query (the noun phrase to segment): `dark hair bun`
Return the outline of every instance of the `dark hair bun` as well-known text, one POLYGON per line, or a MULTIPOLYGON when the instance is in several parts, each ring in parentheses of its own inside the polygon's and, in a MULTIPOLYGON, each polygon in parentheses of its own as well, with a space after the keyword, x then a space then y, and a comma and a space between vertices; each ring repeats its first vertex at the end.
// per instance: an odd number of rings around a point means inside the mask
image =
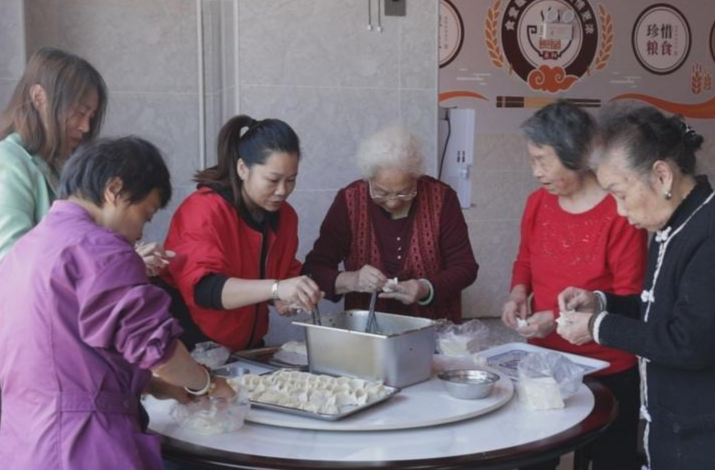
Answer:
POLYGON ((654 107, 646 106, 633 108, 629 106, 624 108, 616 107, 604 114, 602 121, 602 140, 605 150, 621 147, 626 151, 630 167, 645 176, 651 171, 653 163, 658 160, 670 160, 677 164, 683 174, 694 175, 696 171, 696 153, 702 146, 704 139, 682 120, 681 116, 665 114, 654 107))
POLYGON ((695 152, 701 148, 704 138, 699 134, 690 126, 686 123, 681 121, 683 134, 683 144, 686 149, 692 152, 695 152))

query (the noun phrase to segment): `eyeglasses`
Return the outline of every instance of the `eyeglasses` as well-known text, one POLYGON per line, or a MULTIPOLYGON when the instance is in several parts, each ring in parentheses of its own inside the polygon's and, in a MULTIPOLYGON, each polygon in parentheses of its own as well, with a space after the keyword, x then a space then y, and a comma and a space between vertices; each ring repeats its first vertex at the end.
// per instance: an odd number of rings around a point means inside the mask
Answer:
POLYGON ((379 202, 385 202, 394 200, 405 201, 413 199, 417 195, 417 191, 416 189, 406 193, 400 193, 394 194, 375 192, 373 188, 371 180, 368 180, 369 190, 370 196, 374 201, 379 202))

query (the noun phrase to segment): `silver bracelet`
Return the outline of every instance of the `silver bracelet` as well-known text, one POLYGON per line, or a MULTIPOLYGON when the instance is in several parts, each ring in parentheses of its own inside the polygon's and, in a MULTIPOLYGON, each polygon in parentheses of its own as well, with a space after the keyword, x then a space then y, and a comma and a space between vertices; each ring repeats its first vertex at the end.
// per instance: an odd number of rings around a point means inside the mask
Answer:
POLYGON ((595 299, 595 309, 594 314, 597 315, 606 310, 607 307, 605 294, 601 291, 594 291, 595 299))

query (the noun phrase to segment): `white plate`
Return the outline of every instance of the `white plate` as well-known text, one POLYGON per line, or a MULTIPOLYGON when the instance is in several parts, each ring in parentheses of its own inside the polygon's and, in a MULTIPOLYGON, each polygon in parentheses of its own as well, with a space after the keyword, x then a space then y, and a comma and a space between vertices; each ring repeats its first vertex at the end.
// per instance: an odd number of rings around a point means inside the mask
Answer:
POLYGON ((480 352, 479 355, 487 360, 488 365, 502 372, 514 380, 518 379, 517 365, 527 354, 535 352, 556 352, 563 355, 579 366, 583 368, 585 376, 609 367, 610 363, 606 361, 550 349, 525 343, 516 343, 509 343, 494 347, 480 352))

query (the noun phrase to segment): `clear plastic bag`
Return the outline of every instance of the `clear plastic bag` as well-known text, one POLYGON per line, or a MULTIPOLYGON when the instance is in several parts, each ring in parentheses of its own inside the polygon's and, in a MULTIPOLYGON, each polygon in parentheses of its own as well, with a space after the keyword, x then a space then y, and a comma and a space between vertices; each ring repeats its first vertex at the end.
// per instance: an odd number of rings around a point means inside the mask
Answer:
POLYGON ((274 359, 293 365, 306 366, 309 364, 308 360, 306 344, 304 341, 288 341, 273 355, 274 359))
POLYGON ((224 364, 230 355, 230 350, 227 348, 215 342, 208 341, 197 343, 191 353, 191 356, 199 363, 213 369, 218 367, 224 364))
POLYGON ((487 366, 487 360, 476 353, 475 354, 460 356, 449 356, 441 354, 433 354, 432 369, 434 373, 451 370, 470 369, 480 369, 487 366))
POLYGON ((203 397, 187 404, 176 403, 171 411, 171 416, 183 427, 193 432, 204 435, 211 435, 236 431, 243 426, 245 418, 250 410, 250 404, 247 389, 239 386, 235 397, 228 399, 223 398, 203 397))
POLYGON ((488 327, 481 321, 474 319, 459 325, 449 322, 445 322, 439 325, 436 332, 437 353, 447 356, 457 357, 466 356, 470 356, 486 348, 488 343, 489 331, 488 327))
POLYGON ((519 378, 518 387, 520 400, 533 409, 543 409, 564 408, 564 401, 576 393, 583 380, 584 370, 559 352, 547 352, 545 353, 530 353, 519 362, 517 369, 519 378))

